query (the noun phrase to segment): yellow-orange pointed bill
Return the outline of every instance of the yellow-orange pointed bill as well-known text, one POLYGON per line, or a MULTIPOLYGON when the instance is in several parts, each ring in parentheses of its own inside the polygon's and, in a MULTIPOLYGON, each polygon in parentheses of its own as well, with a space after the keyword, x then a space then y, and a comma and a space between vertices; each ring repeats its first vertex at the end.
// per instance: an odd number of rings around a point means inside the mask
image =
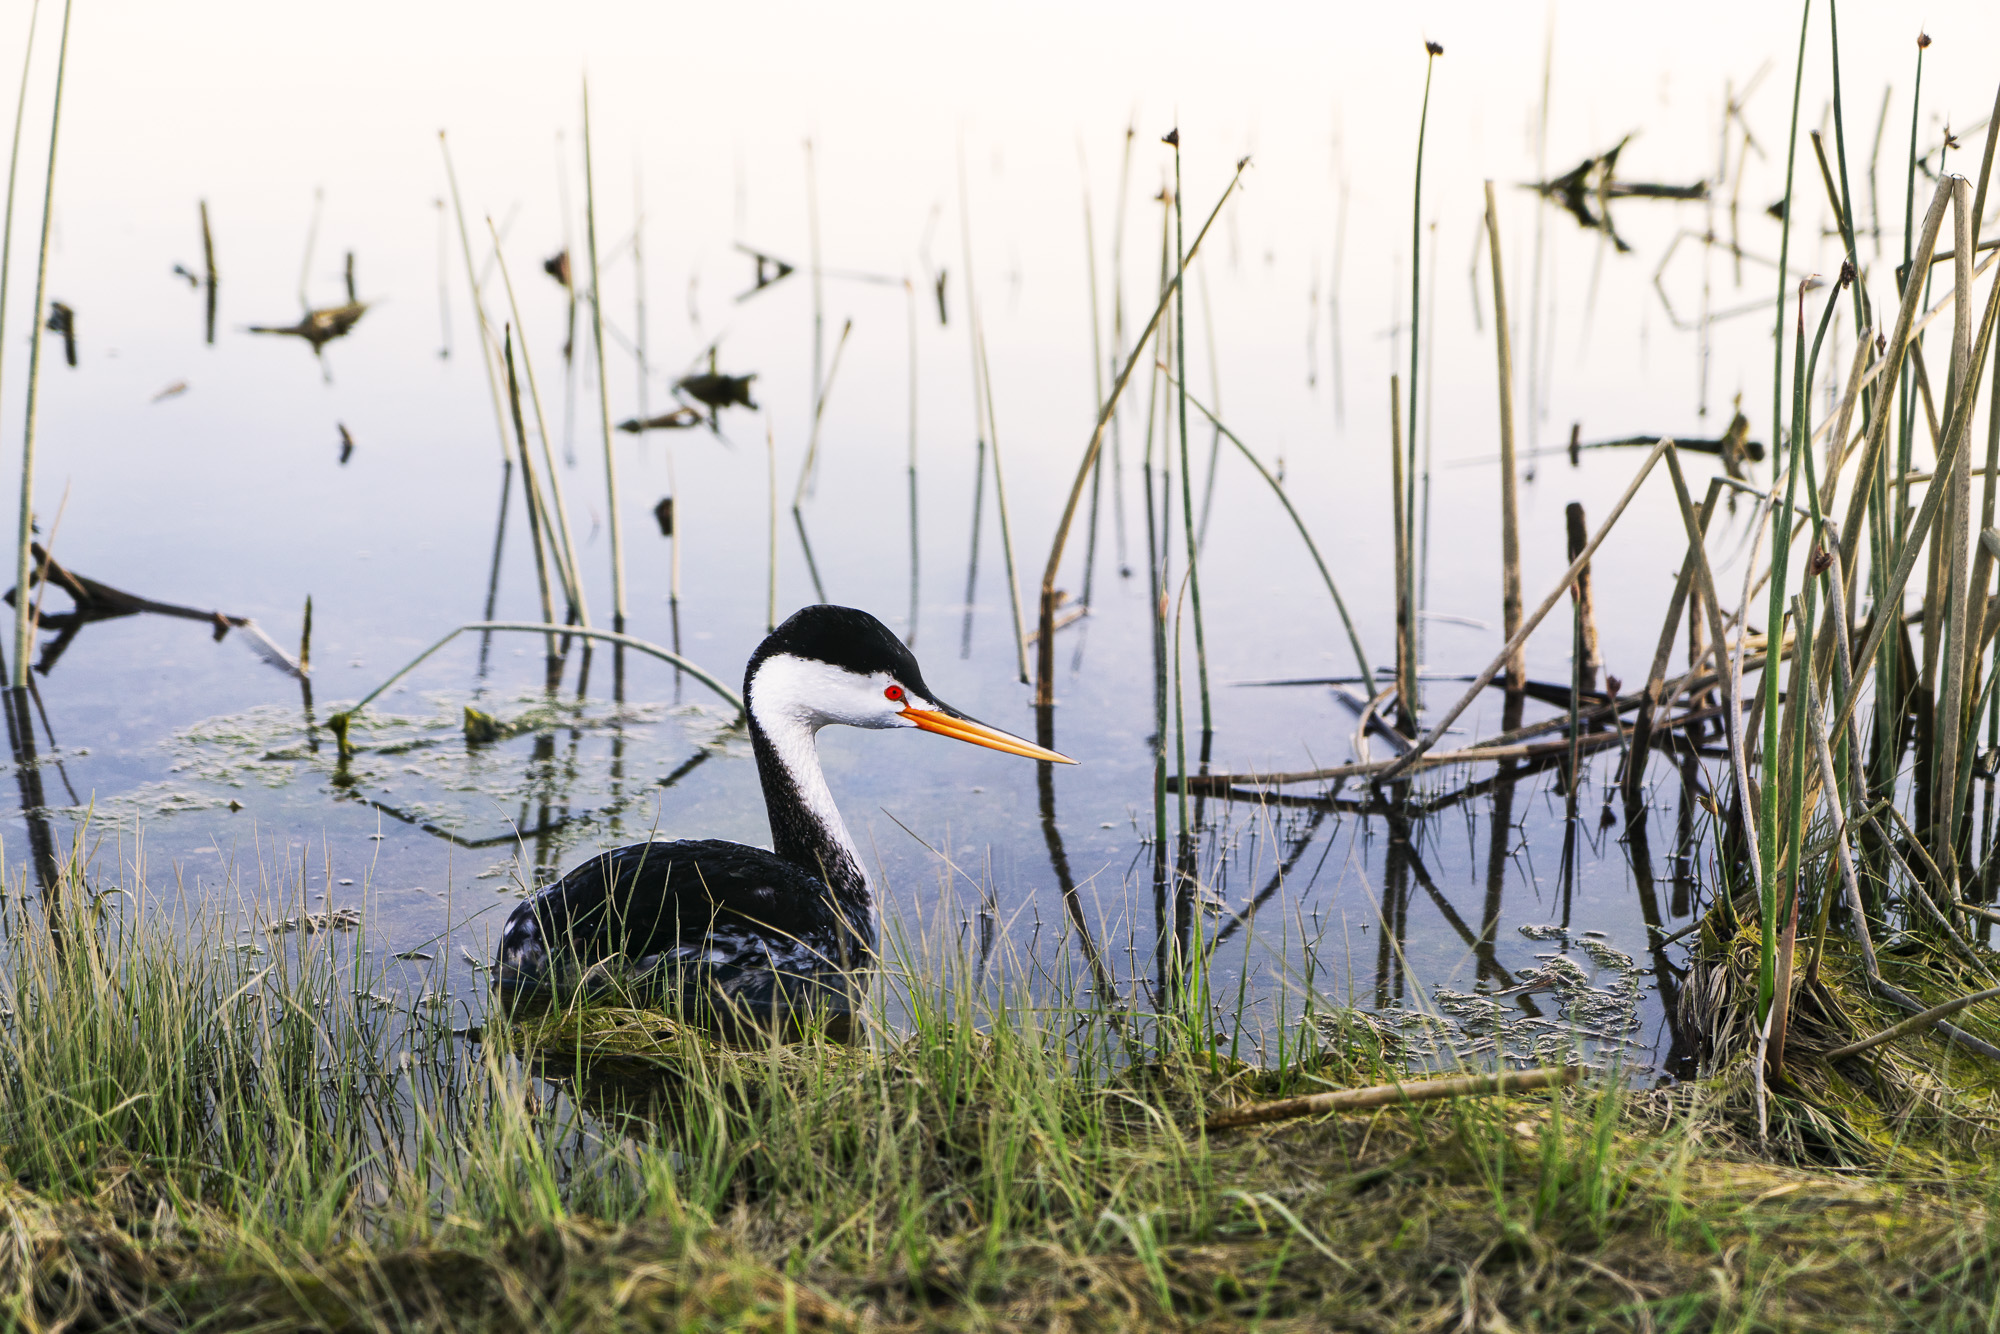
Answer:
POLYGON ((978 745, 1046 762, 1074 764, 1075 760, 974 720, 939 710, 906 708, 900 714, 923 730, 978 745))

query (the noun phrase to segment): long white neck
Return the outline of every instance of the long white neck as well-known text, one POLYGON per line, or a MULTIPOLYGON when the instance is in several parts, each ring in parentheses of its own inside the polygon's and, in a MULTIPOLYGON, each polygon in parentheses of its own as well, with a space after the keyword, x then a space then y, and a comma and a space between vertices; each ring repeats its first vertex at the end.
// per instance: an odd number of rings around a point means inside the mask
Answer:
POLYGON ((815 670, 831 670, 790 657, 772 657, 762 664, 749 685, 749 722, 776 853, 821 880, 862 930, 872 903, 871 888, 862 859, 827 786, 816 748, 817 731, 830 720, 808 706, 815 670))

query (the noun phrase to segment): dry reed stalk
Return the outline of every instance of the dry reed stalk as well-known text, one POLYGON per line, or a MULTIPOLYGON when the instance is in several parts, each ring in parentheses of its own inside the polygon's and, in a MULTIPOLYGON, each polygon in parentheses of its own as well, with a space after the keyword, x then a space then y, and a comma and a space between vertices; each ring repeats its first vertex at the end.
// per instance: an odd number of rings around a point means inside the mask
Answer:
MULTIPOLYGON (((1704 533, 1694 509, 1676 451, 1668 449, 1667 460, 1677 502, 1696 563, 1696 592, 1708 618, 1710 638, 1725 699, 1726 735, 1733 779, 1745 818, 1744 827, 1754 881, 1761 882, 1761 850, 1754 821, 1747 818, 1756 808, 1745 752, 1741 681, 1743 666, 1743 636, 1739 637, 1737 654, 1731 657, 1712 570, 1706 556, 1704 533)), ((1769 648, 1762 669, 1775 671, 1771 658, 1783 649, 1782 635, 1769 648)))
MULTIPOLYGON (((39 403, 40 363, 49 248, 52 222, 62 95, 66 71, 66 53, 72 4, 66 0, 55 82, 35 299, 32 309, 30 352, 22 457, 16 572, 15 647, 12 684, 17 691, 28 688, 29 653, 33 633, 28 590, 33 536, 32 506, 36 434, 39 403)), ((10 166, 9 219, 11 223, 12 170, 10 166)))
MULTIPOLYGON (((524 490, 544 623, 554 622, 547 549, 543 531, 544 509, 530 455, 521 409, 519 387, 513 356, 512 325, 506 327, 504 353, 510 409, 524 482, 524 490)), ((553 688, 560 658, 555 638, 549 635, 546 643, 549 684, 553 688)))
POLYGON ((1447 729, 1501 670, 1510 654, 1520 647, 1567 592, 1578 572, 1579 563, 1586 563, 1617 522, 1658 460, 1672 449, 1672 440, 1664 437, 1653 449, 1606 519, 1562 579, 1504 646, 1500 655, 1481 672, 1468 690, 1392 769, 1383 775, 1382 781, 1392 780, 1439 740, 1447 729))
POLYGON ((1160 299, 1105 401, 1058 524, 1042 580, 1037 667, 1037 706, 1053 704, 1055 584, 1066 540, 1091 471, 1100 452, 1105 430, 1141 353, 1149 343, 1185 273, 1185 261, 1193 259, 1221 209, 1238 186, 1249 158, 1238 162, 1234 175, 1184 256, 1183 268, 1164 285, 1160 299))
POLYGON ((1843 1045, 1824 1054, 1822 1059, 1829 1062, 1856 1055, 1888 1042, 1923 1030, 1975 1004, 2000 997, 2000 987, 1994 987, 1960 997, 1931 1008, 1865 1038, 1843 1045))
MULTIPOLYGON (((1637 803, 1648 755, 1655 716, 1664 702, 1665 673, 1680 622, 1692 593, 1695 603, 1688 617, 1691 632, 1688 669, 1695 670, 1705 655, 1693 633, 1700 620, 1700 599, 1694 588, 1698 555, 1691 544, 1677 581, 1642 692, 1643 697, 1633 731, 1633 739, 1623 782, 1624 794, 1629 806, 1637 803)), ((1705 536, 1722 488, 1718 479, 1712 479, 1698 515, 1698 530, 1705 536)))
POLYGON ((475 318, 483 366, 489 383, 498 440, 504 460, 511 460, 513 451, 509 441, 504 402, 496 362, 499 351, 484 310, 480 279, 474 263, 453 164, 445 132, 439 131, 439 142, 447 174, 475 318))
POLYGON ((801 508, 813 484, 816 467, 820 427, 825 406, 838 371, 843 351, 851 334, 852 322, 850 318, 845 324, 835 348, 832 364, 820 385, 809 427, 808 446, 792 498, 792 509, 796 512, 801 508))
MULTIPOLYGON (((1878 605, 1897 607, 1947 489, 1932 485, 1906 531, 1903 548, 1877 600, 1878 605)), ((1860 681, 1864 681, 1891 623, 1901 621, 1897 616, 1876 616, 1857 662, 1861 664, 1855 690, 1843 704, 1836 732, 1844 729, 1857 706, 1860 681)), ((2000 317, 2000 281, 1991 287, 1987 304, 1974 340, 1967 382, 1976 385, 1982 376, 1997 317, 2000 317)), ((1975 395, 1966 393, 1951 405, 1938 470, 1948 472, 1957 462, 1958 445, 1966 435, 1964 419, 1969 420, 1975 395)), ((1934 242, 1942 202, 1951 186, 1947 181, 1941 188, 1925 231, 1926 240, 1934 242)), ((1852 532, 1843 532, 1843 546, 1854 544, 1855 536, 1852 532)), ((1847 550, 1842 550, 1843 563, 1852 568, 1847 550)), ((1879 446, 1879 438, 1871 438, 1871 451, 1879 446)), ((1908 283, 1909 292, 1915 292, 1921 284, 1908 283)), ((1878 414, 1878 419, 1887 416, 1886 405, 1878 414)), ((1857 487, 1856 500, 1865 498, 1857 487)), ((1890 396, 1884 393, 1882 403, 1887 404, 1890 396)), ((1850 523, 1856 519, 1850 505, 1850 523)), ((1930 246, 1921 247, 1927 255, 1930 246)))
MULTIPOLYGON (((1102 409, 1104 392, 1097 268, 1095 256, 1094 228, 1088 181, 1087 166, 1080 138, 1078 144, 1079 165, 1085 177, 1082 195, 1083 219, 1086 248, 1086 275, 1088 290, 1094 411, 1102 409)), ((1092 600, 1103 474, 1103 461, 1101 455, 1092 473, 1091 507, 1087 538, 1082 603, 1087 608, 1092 600)))
POLYGON ((996 503, 1009 591, 1009 602, 1016 653, 1018 680, 1023 684, 1030 683, 1023 610, 1019 586, 1018 567, 1011 538, 1011 523, 1004 478, 1003 462, 992 395, 991 377, 980 314, 975 310, 973 315, 974 339, 980 364, 980 386, 985 402, 987 433, 991 448, 996 503))
MULTIPOLYGON (((557 549, 559 566, 568 599, 580 625, 591 625, 560 476, 551 448, 543 409, 524 333, 521 348, 522 366, 529 389, 551 493, 545 504, 535 477, 524 437, 521 441, 521 458, 524 472, 529 478, 528 495, 541 512, 541 522, 545 530, 552 530, 561 541, 557 549), (549 524, 552 510, 555 524, 549 524)), ((493 241, 495 259, 508 300, 514 327, 522 327, 521 316, 497 229, 489 215, 485 218, 493 241)))
MULTIPOLYGON (((1511 643, 1519 626, 1522 604, 1516 481, 1511 341, 1495 195, 1492 180, 1485 181, 1486 224, 1493 288, 1499 392, 1503 635, 1511 643)), ((1524 652, 1517 650, 1506 663, 1506 689, 1519 692, 1526 684, 1524 652)))
MULTIPOLYGON (((1876 471, 1895 411, 1893 394, 1883 393, 1877 396, 1874 420, 1856 468, 1857 482, 1840 529, 1843 535, 1842 562, 1851 575, 1857 568, 1856 558, 1869 489, 1863 482, 1876 471)), ((1912 326, 1923 296, 1921 283, 1907 283, 1886 352, 1879 364, 1892 379, 1898 374, 1911 344, 1912 326)), ((1950 194, 1949 182, 1942 182, 1925 217, 1916 252, 1918 267, 1929 265, 1950 194)))
MULTIPOLYGON (((1934 543, 1947 574, 1946 634, 1950 655, 1945 665, 1943 694, 1936 715, 1937 749, 1933 809, 1943 817, 1937 823, 1938 860, 1951 881, 1938 889, 1958 898, 1956 855, 1958 839, 1957 780, 1961 739, 1964 735, 1968 672, 1976 674, 1976 664, 1968 651, 1968 561, 1970 557, 1971 486, 1965 436, 1970 433, 1970 414, 1953 411, 1948 414, 1961 438, 1953 442, 1954 459, 1949 478, 1933 485, 1948 487, 1949 524, 1942 543, 1934 543)), ((1955 179, 1953 191, 1956 268, 1952 362, 1947 398, 1971 398, 1976 388, 1967 382, 1971 364, 1973 220, 1970 183, 1961 176, 1955 179)))
POLYGON ((1851 830, 1841 804, 1833 760, 1822 713, 1815 698, 1811 703, 1807 725, 1819 767, 1823 800, 1826 805, 1832 840, 1843 889, 1853 921, 1852 933, 1862 953, 1865 969, 1871 978, 1879 977, 1879 968, 1868 923, 1867 911, 1849 846, 1851 830))
POLYGON ((590 260, 591 308, 594 354, 596 359, 601 431, 606 468, 607 514, 613 580, 614 630, 623 633, 626 623, 627 605, 618 477, 608 396, 608 367, 604 355, 602 295, 594 201, 594 181, 587 77, 582 89, 583 135, 583 162, 586 190, 586 236, 590 260))
POLYGON ((1203 1128, 1208 1133, 1318 1114, 1367 1109, 1448 1098, 1489 1096, 1568 1086, 1578 1081, 1583 1071, 1577 1065, 1524 1070, 1331 1091, 1242 1106, 1209 1117, 1203 1128))
MULTIPOLYGON (((1178 381, 1178 435, 1184 534, 1187 566, 1185 575, 1191 604, 1198 674, 1204 756, 1213 730, 1198 556, 1199 536, 1194 516, 1192 483, 1187 434, 1186 343, 1185 313, 1186 287, 1184 282, 1175 286, 1175 352, 1178 381)), ((1165 137, 1174 149, 1174 183, 1172 200, 1177 268, 1184 272, 1190 258, 1185 249, 1181 196, 1181 147, 1177 127, 1165 137)), ((1179 771, 1184 779, 1186 771, 1184 757, 1179 771)), ((1025 658, 1022 681, 1027 681, 1025 658)), ((1187 835, 1183 820, 1183 839, 1187 835)))

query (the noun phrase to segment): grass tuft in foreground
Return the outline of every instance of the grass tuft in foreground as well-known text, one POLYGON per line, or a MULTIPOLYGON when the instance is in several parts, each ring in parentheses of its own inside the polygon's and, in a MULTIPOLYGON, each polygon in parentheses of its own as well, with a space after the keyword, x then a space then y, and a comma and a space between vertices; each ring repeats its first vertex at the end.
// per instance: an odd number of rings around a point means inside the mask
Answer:
POLYGON ((645 1011, 596 1008, 454 1032, 443 1008, 393 1005, 360 940, 297 934, 239 950, 238 923, 129 892, 91 893, 72 865, 58 911, 11 896, 0 976, 7 1013, 0 1037, 0 1303, 15 1328, 684 1329, 1985 1328, 1996 1295, 1991 1185, 1948 1153, 1884 1154, 1877 1169, 1840 1172, 1759 1162, 1702 1086, 1633 1094, 1613 1080, 1563 1093, 1429 1104, 1204 1136, 1205 1114, 1245 1100, 1376 1081, 1395 1072, 1373 1025, 1335 1010, 1263 1038, 1282 1058, 1259 1070, 1228 1058, 1228 1042, 908 962, 885 976, 866 1041, 721 1048, 645 1011))

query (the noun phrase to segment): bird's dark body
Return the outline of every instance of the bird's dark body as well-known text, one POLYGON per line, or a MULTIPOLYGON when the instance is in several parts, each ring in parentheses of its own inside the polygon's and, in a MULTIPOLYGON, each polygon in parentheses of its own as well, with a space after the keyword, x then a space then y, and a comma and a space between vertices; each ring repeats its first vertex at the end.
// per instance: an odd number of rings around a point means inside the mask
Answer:
POLYGON ((849 924, 817 878, 771 852, 717 839, 636 843, 594 856, 516 907, 503 928, 494 982, 506 1002, 564 999, 619 990, 646 1002, 674 1001, 698 1009, 703 1022, 724 1028, 781 1023, 797 1011, 814 1008, 845 1011, 847 973, 872 958, 872 931, 867 923, 849 924))

